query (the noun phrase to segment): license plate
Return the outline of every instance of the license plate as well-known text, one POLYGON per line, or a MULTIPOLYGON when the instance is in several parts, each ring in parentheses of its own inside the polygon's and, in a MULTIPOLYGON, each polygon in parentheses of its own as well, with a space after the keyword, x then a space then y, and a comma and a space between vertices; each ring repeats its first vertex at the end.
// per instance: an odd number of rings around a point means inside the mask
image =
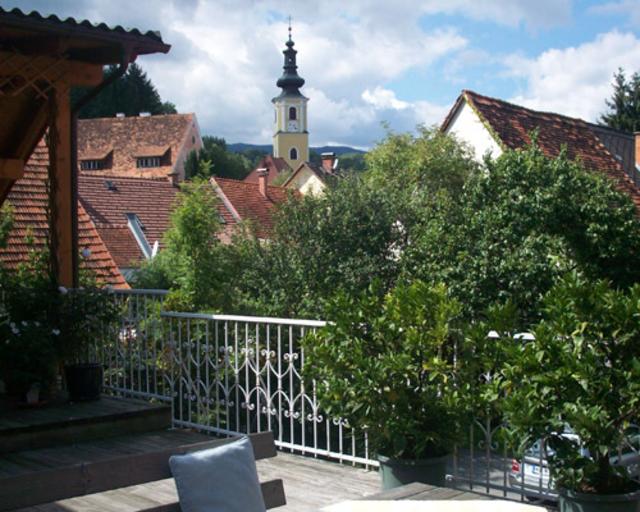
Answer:
MULTIPOLYGON (((540 475, 541 469, 539 465, 531 464, 526 464, 525 467, 525 472, 530 474, 536 476, 540 475)), ((546 474, 546 471, 544 471, 544 474, 546 474)))

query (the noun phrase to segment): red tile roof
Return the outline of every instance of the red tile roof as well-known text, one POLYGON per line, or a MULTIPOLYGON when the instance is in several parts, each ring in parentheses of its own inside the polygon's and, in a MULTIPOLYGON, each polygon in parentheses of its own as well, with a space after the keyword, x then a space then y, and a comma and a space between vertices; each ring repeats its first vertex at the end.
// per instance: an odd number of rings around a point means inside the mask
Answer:
POLYGON ((273 225, 273 215, 278 205, 287 200, 291 192, 281 187, 267 186, 267 198, 260 193, 258 184, 249 182, 216 177, 211 179, 212 185, 216 186, 219 194, 224 204, 237 215, 232 217, 234 223, 241 220, 252 222, 256 228, 257 236, 261 238, 269 238, 273 225))
POLYGON ((171 184, 167 178, 139 178, 120 176, 94 176, 83 172, 79 179, 79 192, 80 200, 95 224, 98 231, 119 267, 136 267, 146 258, 128 226, 127 212, 136 214, 144 227, 144 234, 151 248, 157 240, 162 248, 163 237, 170 225, 170 213, 179 189, 171 184))
POLYGON ((329 178, 337 176, 337 173, 333 171, 330 172, 321 165, 310 162, 302 162, 299 166, 291 175, 282 185, 283 187, 287 187, 304 168, 308 169, 320 179, 324 184, 329 178))
POLYGON ((268 169, 267 182, 271 185, 273 181, 286 172, 291 172, 291 168, 284 158, 280 157, 274 157, 270 155, 265 155, 260 161, 256 167, 244 180, 245 182, 252 183, 258 183, 258 169, 264 168, 268 169))
MULTIPOLYGON (((24 176, 15 183, 7 198, 14 211, 14 223, 7 242, 7 247, 0 250, 0 262, 8 268, 15 268, 21 263, 28 261, 31 252, 42 250, 46 245, 48 230, 46 211, 48 200, 46 185, 47 170, 49 163, 48 150, 42 141, 34 151, 25 167, 24 176), (32 238, 33 244, 27 244, 26 238, 32 238)), ((81 259, 81 266, 94 271, 100 282, 116 287, 128 287, 124 279, 83 206, 78 204, 78 241, 80 249, 89 248, 90 256, 81 259)))
POLYGON ((497 99, 484 96, 468 90, 464 90, 442 125, 442 129, 446 130, 454 118, 460 106, 465 100, 479 114, 502 146, 511 149, 517 149, 531 143, 530 133, 534 130, 538 130, 537 143, 546 156, 553 158, 558 156, 563 146, 566 148, 569 159, 579 159, 586 169, 603 173, 613 180, 619 189, 628 194, 640 211, 640 191, 626 173, 621 164, 607 149, 586 121, 553 113, 535 111, 497 99))
POLYGON ((111 167, 96 171, 83 171, 83 173, 143 177, 164 177, 175 171, 175 165, 183 147, 191 147, 194 143, 188 139, 192 127, 196 121, 194 114, 169 114, 165 115, 118 117, 78 120, 78 160, 94 159, 96 155, 106 155, 113 148, 111 167), (163 157, 160 167, 144 168, 137 168, 137 157, 157 157, 163 157))

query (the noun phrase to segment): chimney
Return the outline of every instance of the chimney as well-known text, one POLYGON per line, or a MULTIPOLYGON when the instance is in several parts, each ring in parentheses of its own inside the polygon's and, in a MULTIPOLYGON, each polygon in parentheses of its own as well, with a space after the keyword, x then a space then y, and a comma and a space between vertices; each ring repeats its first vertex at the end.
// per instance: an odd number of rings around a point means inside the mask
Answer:
POLYGON ((257 170, 258 180, 258 184, 260 193, 263 197, 268 198, 268 189, 267 180, 269 172, 267 168, 258 168, 257 170))
POLYGON ((125 116, 125 114, 121 112, 117 112, 119 113, 116 113, 116 118, 124 118, 125 116))
POLYGON ((139 112, 139 117, 150 117, 151 115, 151 113, 149 112, 139 112))
POLYGON ((335 153, 331 152, 321 153, 321 163, 324 170, 328 173, 333 173, 336 161, 336 157, 335 153))
POLYGON ((176 187, 178 186, 180 181, 178 172, 172 172, 167 175, 167 177, 172 186, 176 187))

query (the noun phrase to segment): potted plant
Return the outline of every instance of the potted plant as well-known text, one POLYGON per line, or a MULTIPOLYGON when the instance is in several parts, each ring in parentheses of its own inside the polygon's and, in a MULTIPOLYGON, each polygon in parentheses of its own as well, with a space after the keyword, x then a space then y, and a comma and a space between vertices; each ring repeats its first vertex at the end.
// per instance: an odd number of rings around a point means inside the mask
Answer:
POLYGON ((340 293, 327 308, 330 322, 326 327, 305 337, 303 344, 305 352, 304 377, 314 379, 320 404, 330 416, 345 418, 349 425, 367 432, 370 446, 380 461, 383 487, 387 489, 413 481, 444 485, 448 458, 459 435, 464 406, 458 372, 454 363, 454 344, 459 341, 454 325, 460 311, 460 304, 448 297, 446 288, 442 285, 430 286, 420 281, 408 285, 400 284, 387 294, 382 294, 374 284, 368 292, 356 298, 340 293))
POLYGON ((59 332, 49 324, 50 315, 55 299, 51 283, 46 277, 25 267, 11 273, 0 268, 0 374, 9 395, 29 404, 36 404, 48 399, 54 390, 56 375, 56 353, 55 348, 59 332))
POLYGON ((95 400, 100 398, 103 382, 103 367, 96 349, 97 343, 117 318, 117 307, 108 291, 94 286, 70 291, 60 286, 57 314, 57 322, 59 333, 58 354, 64 366, 64 376, 70 402, 82 401, 95 400))
POLYGON ((554 287, 543 300, 543 319, 533 330, 535 339, 519 345, 512 353, 504 366, 499 384, 505 396, 504 402, 505 418, 524 450, 540 440, 550 449, 546 453, 552 485, 558 490, 560 510, 564 512, 605 510, 610 511, 640 510, 640 486, 624 467, 617 464, 620 451, 626 448, 628 429, 640 416, 640 285, 636 285, 626 292, 612 289, 605 281, 590 282, 573 273, 554 287))

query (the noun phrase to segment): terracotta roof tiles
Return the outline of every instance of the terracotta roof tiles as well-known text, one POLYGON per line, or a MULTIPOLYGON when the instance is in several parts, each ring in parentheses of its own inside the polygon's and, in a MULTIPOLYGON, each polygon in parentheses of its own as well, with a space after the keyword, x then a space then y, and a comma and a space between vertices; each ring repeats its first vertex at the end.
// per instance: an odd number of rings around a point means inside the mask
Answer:
MULTIPOLYGON (((46 211, 48 200, 46 185, 48 162, 48 150, 42 141, 36 148, 25 167, 24 176, 15 183, 6 200, 12 206, 14 213, 14 223, 7 242, 7 247, 0 250, 0 261, 8 268, 15 268, 21 263, 28 261, 31 253, 45 248, 48 234, 48 225, 46 211), (31 238, 31 244, 26 240, 31 238)), ((78 208, 78 242, 81 249, 86 248, 90 250, 89 256, 80 262, 83 267, 94 271, 98 279, 104 283, 116 287, 128 287, 85 209, 79 203, 78 208)))
POLYGON ((502 146, 511 149, 521 148, 531 143, 530 133, 538 129, 537 143, 545 155, 551 158, 557 157, 564 146, 569 159, 579 159, 586 169, 603 173, 613 180, 618 188, 627 193, 640 211, 640 192, 618 161, 607 149, 587 122, 580 119, 569 117, 554 113, 536 111, 493 98, 481 95, 465 89, 445 120, 442 127, 446 129, 453 119, 461 103, 465 100, 481 116, 502 146))
POLYGON ((286 172, 292 172, 291 168, 284 158, 280 157, 274 157, 270 155, 265 155, 260 161, 254 170, 251 171, 247 177, 245 177, 244 181, 250 183, 258 183, 258 169, 264 168, 268 169, 267 182, 271 185, 273 181, 286 172))
POLYGON ((144 227, 143 233, 151 247, 157 240, 162 248, 163 237, 170 225, 170 213, 179 189, 171 184, 167 178, 139 178, 120 176, 94 176, 83 172, 79 179, 79 194, 81 202, 95 224, 97 229, 119 267, 137 267, 145 257, 128 225, 127 213, 134 213, 139 219, 144 227))
POLYGON ((97 155, 106 155, 113 148, 112 160, 107 168, 94 171, 81 171, 93 175, 104 175, 144 177, 164 177, 175 171, 174 167, 182 147, 191 141, 186 141, 191 127, 195 122, 193 114, 169 114, 165 115, 118 117, 78 120, 78 160, 85 160, 97 155), (137 168, 138 157, 161 157, 161 166, 149 168, 137 168))
MULTIPOLYGON (((239 220, 249 221, 255 224, 258 237, 266 239, 270 236, 273 225, 273 215, 278 205, 287 200, 291 192, 281 187, 267 186, 267 198, 260 193, 258 184, 235 180, 215 177, 211 183, 218 186, 220 191, 223 195, 223 201, 228 201, 240 218, 239 220)), ((234 222, 238 221, 234 218, 234 222)))

